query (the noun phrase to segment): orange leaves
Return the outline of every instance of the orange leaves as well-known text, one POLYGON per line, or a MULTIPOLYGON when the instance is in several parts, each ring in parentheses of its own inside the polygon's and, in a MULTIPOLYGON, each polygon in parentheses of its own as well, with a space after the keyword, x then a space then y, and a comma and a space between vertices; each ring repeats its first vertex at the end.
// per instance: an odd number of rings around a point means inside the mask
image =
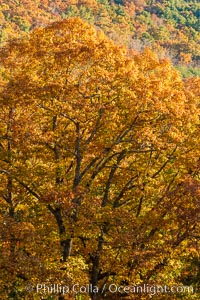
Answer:
MULTIPOLYGON (((62 273, 63 278, 65 274, 58 266, 62 262, 69 265, 68 276, 74 280, 79 280, 78 269, 85 279, 101 286, 105 279, 111 281, 113 273, 117 283, 124 277, 137 278, 139 273, 148 281, 151 273, 156 279, 161 260, 179 259, 172 252, 183 240, 188 239, 197 218, 193 218, 199 191, 196 183, 192 181, 185 181, 185 187, 177 185, 187 172, 197 175, 198 149, 194 148, 198 140, 197 130, 198 114, 197 102, 198 82, 189 81, 184 85, 179 75, 167 61, 159 61, 155 54, 147 49, 144 53, 128 56, 124 48, 115 46, 103 35, 97 33, 92 27, 77 19, 70 19, 65 21, 53 23, 47 27, 35 30, 27 39, 16 42, 9 42, 0 52, 1 56, 0 60, 6 79, 2 80, 0 121, 1 125, 0 142, 0 170, 1 174, 0 189, 3 206, 1 213, 4 219, 7 213, 18 225, 14 229, 19 228, 24 240, 22 246, 30 251, 30 257, 37 255, 43 262, 45 276, 55 279, 62 273), (29 231, 34 240, 28 244, 26 239, 29 231), (188 115, 191 106, 193 115, 188 115), (37 238, 39 247, 34 244, 37 238)), ((41 272, 36 273, 36 277, 41 280, 41 272)), ((8 225, 8 231, 13 232, 13 227, 8 225)), ((18 246, 14 241, 12 247, 18 246)))
POLYGON ((186 64, 190 63, 192 61, 192 57, 191 53, 185 53, 181 52, 180 55, 180 59, 181 63, 186 64))

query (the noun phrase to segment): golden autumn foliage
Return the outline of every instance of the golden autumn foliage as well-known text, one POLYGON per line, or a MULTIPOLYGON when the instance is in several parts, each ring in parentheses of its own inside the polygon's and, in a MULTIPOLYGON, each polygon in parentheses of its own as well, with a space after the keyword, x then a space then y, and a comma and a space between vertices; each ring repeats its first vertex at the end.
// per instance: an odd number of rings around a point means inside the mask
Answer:
MULTIPOLYGON (((24 39, 10 40, 0 51, 0 181, 1 241, 0 272, 1 298, 11 299, 41 299, 41 294, 24 290, 28 284, 54 283, 88 285, 98 286, 99 292, 89 291, 80 299, 112 299, 108 289, 103 290, 104 284, 145 284, 181 284, 181 275, 184 268, 184 257, 190 253, 197 257, 199 246, 198 234, 200 206, 199 201, 199 96, 199 79, 183 82, 179 74, 167 60, 159 60, 153 52, 147 49, 141 54, 129 54, 124 47, 117 47, 99 31, 77 18, 73 18, 60 22, 55 22, 44 28, 36 29, 24 39), (176 264, 176 271, 171 267, 176 264)), ((72 292, 58 299, 76 299, 72 292)), ((185 295, 185 299, 197 299, 198 295, 185 295)), ((131 293, 127 299, 141 299, 131 293)), ((116 299, 121 299, 122 295, 116 293, 116 299)), ((147 293, 142 299, 151 299, 147 293)))
POLYGON ((199 40, 199 12, 200 4, 195 0, 186 1, 186 0, 167 1, 159 0, 150 0, 146 1, 142 0, 66 0, 58 0, 54 1, 50 0, 42 0, 38 1, 34 0, 1 0, 0 9, 0 44, 12 37, 19 37, 27 34, 37 27, 44 27, 50 22, 57 21, 72 17, 79 17, 85 20, 104 31, 106 35, 118 44, 122 44, 139 51, 146 45, 150 46, 159 54, 160 49, 165 52, 165 56, 170 58, 176 66, 183 65, 181 69, 183 76, 199 76, 199 57, 200 53, 199 40))

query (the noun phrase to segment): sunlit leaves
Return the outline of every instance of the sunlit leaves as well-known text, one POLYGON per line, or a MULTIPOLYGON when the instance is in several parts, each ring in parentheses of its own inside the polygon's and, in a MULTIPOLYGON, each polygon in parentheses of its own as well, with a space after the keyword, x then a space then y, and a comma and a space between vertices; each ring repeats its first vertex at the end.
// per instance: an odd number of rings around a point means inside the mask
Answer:
MULTIPOLYGON (((23 267, 21 272, 27 276, 27 280, 54 280, 58 278, 64 280, 65 276, 74 283, 85 280, 99 286, 105 281, 120 283, 123 278, 140 282, 159 279, 159 275, 172 259, 179 265, 178 253, 182 253, 182 241, 187 247, 189 239, 196 229, 199 213, 198 204, 199 198, 198 167, 199 151, 197 147, 199 142, 198 123, 198 81, 183 83, 177 71, 165 60, 160 61, 148 48, 140 55, 129 55, 124 48, 116 46, 103 35, 77 18, 66 21, 53 23, 45 28, 37 29, 26 38, 18 41, 11 41, 1 49, 0 61, 3 72, 1 83, 1 110, 0 114, 1 130, 0 166, 1 215, 8 234, 2 238, 3 249, 10 248, 4 259, 9 263, 9 252, 13 255, 12 265, 16 266, 16 272, 10 281, 14 286, 14 278, 19 275, 21 260, 16 263, 16 259, 25 252, 27 261, 30 265, 30 274, 23 267), (41 268, 35 271, 38 262, 41 268)), ((9 277, 9 272, 4 268, 3 274, 9 277)))

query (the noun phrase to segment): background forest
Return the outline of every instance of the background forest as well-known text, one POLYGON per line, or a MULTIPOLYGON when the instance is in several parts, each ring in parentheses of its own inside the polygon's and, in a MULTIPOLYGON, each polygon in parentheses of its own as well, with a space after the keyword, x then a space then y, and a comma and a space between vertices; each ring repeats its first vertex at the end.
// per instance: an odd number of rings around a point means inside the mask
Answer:
POLYGON ((0 298, 9 300, 68 299, 91 300, 108 299, 200 299, 200 184, 199 180, 200 154, 199 114, 200 98, 199 60, 200 54, 199 36, 200 8, 199 1, 146 1, 142 0, 126 1, 89 0, 45 1, 1 1, 0 8, 1 31, 0 64, 0 298), (132 293, 130 287, 143 285, 176 287, 176 293, 169 290, 164 293, 132 293), (52 285, 69 287, 65 295, 57 288, 52 285), (114 292, 110 288, 115 286, 121 289, 114 292))
POLYGON ((142 0, 118 0, 114 1, 104 0, 86 0, 50 1, 46 0, 38 1, 18 1, 16 0, 8 1, 2 0, 0 8, 0 16, 1 26, 0 41, 2 42, 13 36, 19 36, 25 32, 30 32, 34 27, 43 26, 49 22, 64 19, 70 17, 80 17, 96 27, 102 29, 106 34, 110 38, 118 44, 122 44, 139 51, 143 50, 147 46, 152 48, 162 57, 169 57, 182 73, 184 77, 199 76, 200 72, 199 70, 200 50, 199 42, 200 36, 199 32, 200 24, 200 4, 198 0, 191 0, 187 1, 179 0, 164 1, 142 0))

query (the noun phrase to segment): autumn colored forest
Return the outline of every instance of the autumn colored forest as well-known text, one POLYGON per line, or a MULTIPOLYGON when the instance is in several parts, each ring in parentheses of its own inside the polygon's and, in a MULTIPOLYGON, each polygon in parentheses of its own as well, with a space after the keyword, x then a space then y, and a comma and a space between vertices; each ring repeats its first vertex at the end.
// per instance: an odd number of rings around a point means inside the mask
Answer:
POLYGON ((0 1, 0 208, 0 299, 17 300, 109 300, 116 299, 199 300, 200 294, 200 122, 199 34, 200 8, 199 1, 91 0, 46 1, 18 0, 0 1))

